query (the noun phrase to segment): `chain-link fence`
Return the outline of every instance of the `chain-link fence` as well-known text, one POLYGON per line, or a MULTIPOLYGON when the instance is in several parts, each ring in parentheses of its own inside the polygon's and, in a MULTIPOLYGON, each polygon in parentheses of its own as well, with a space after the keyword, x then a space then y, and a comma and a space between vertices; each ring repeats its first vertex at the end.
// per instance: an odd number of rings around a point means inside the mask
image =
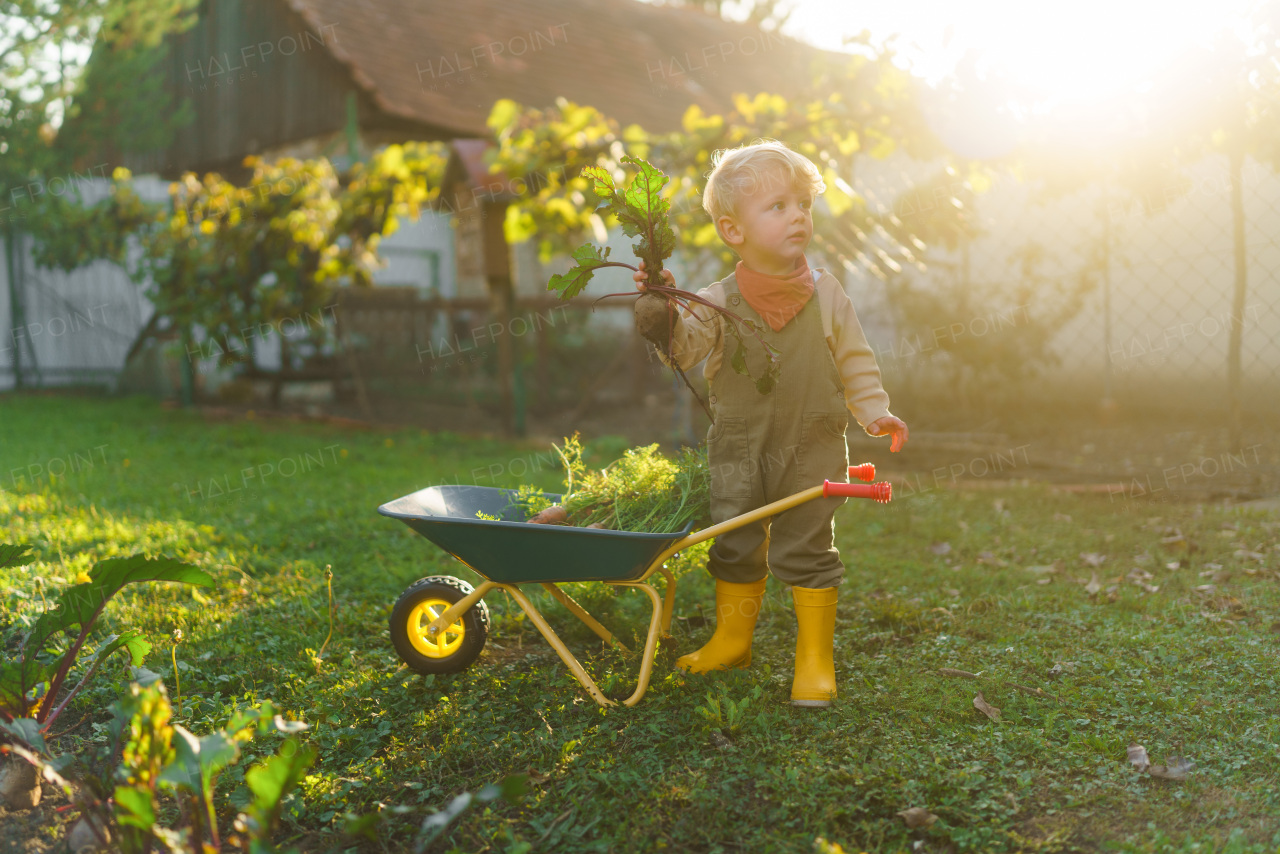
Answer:
POLYGON ((944 194, 916 197, 907 189, 942 166, 900 160, 865 173, 858 188, 881 221, 891 215, 909 232, 914 218, 957 195, 972 209, 978 234, 953 246, 928 245, 912 260, 899 253, 901 272, 875 277, 855 268, 844 277, 880 363, 896 412, 926 430, 961 432, 995 448, 1030 440, 1032 466, 1017 476, 1152 484, 1194 469, 1196 482, 1233 494, 1266 494, 1280 484, 1280 454, 1273 445, 1280 423, 1280 218, 1280 177, 1263 165, 1245 159, 1234 189, 1226 156, 1216 156, 1168 175, 1167 183, 1136 199, 1114 184, 1094 183, 1052 199, 1037 199, 1036 187, 1003 174, 984 192, 970 195, 959 176, 944 194))
MULTIPOLYGON (((1227 409, 1231 372, 1238 369, 1245 414, 1273 415, 1280 411, 1280 200, 1280 176, 1249 160, 1240 177, 1241 218, 1233 216, 1231 183, 1225 157, 1209 158, 1183 172, 1186 182, 1178 192, 1172 176, 1168 191, 1136 200, 1109 186, 1094 184, 1053 200, 1037 201, 1032 187, 1005 176, 971 200, 981 233, 951 250, 933 245, 920 258, 924 269, 908 265, 880 286, 854 286, 855 295, 886 375, 914 387, 932 380, 957 392, 980 395, 996 386, 1011 394, 1070 393, 1080 402, 1165 404, 1203 411, 1227 409), (1236 222, 1243 233, 1244 299, 1237 308, 1236 222), (1241 339, 1237 362, 1230 345, 1234 325, 1241 339)), ((907 224, 928 203, 873 180, 858 189, 907 224)))

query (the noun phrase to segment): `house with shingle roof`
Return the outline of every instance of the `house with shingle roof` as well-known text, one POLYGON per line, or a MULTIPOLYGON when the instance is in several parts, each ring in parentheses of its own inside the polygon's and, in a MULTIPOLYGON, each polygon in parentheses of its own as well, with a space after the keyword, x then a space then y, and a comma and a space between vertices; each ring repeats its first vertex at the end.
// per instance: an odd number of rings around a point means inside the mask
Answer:
MULTIPOLYGON (((783 36, 694 9, 622 0, 202 0, 194 27, 167 38, 167 54, 156 68, 166 94, 189 105, 192 118, 163 149, 141 150, 103 140, 91 161, 130 168, 151 197, 163 198, 163 183, 187 172, 217 172, 235 183, 247 180, 246 155, 266 158, 327 156, 340 171, 387 143, 441 140, 452 145, 445 190, 455 181, 475 187, 493 184, 482 159, 490 134, 485 121, 499 98, 544 109, 560 98, 595 107, 624 126, 634 123, 656 132, 676 130, 691 104, 711 114, 731 110, 735 93, 770 91, 794 98, 804 93, 812 48, 783 36)), ((374 276, 383 296, 450 299, 452 305, 477 304, 504 290, 526 300, 543 298, 550 273, 568 266, 562 257, 541 265, 533 243, 499 247, 504 269, 495 274, 491 243, 501 237, 501 216, 453 217, 437 210, 407 224, 379 246, 387 266, 374 276)), ((629 242, 618 232, 609 241, 616 255, 629 251, 629 242)), ((600 312, 598 323, 622 322, 621 313, 600 312)), ((590 290, 616 290, 617 277, 590 290)))

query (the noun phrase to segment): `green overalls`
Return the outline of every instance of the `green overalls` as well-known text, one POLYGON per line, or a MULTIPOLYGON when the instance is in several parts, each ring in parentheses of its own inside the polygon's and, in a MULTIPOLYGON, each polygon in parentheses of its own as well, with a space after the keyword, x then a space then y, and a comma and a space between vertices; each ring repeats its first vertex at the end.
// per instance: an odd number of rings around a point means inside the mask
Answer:
MULTIPOLYGON (((723 282, 728 310, 757 323, 765 339, 780 352, 781 373, 772 392, 759 394, 752 378, 738 374, 729 364, 737 341, 726 334, 721 368, 710 382, 710 403, 715 418, 707 437, 711 482, 711 521, 715 524, 828 480, 847 483, 848 454, 845 436, 849 419, 843 385, 825 338, 816 293, 782 329, 775 333, 740 293, 733 273, 723 282)), ((760 522, 744 526, 717 537, 709 553, 708 571, 716 578, 733 583, 747 583, 763 579, 770 570, 785 585, 819 589, 835 587, 843 581, 844 567, 834 543, 834 512, 846 499, 821 497, 760 522)), ((743 332, 748 367, 755 378, 763 375, 765 356, 755 336, 743 332)))

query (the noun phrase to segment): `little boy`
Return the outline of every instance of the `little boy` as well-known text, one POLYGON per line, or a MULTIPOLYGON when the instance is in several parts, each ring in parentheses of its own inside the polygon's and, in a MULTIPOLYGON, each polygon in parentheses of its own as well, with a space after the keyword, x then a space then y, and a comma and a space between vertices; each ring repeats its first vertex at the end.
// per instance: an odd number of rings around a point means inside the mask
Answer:
MULTIPOLYGON (((685 370, 704 360, 714 421, 707 438, 711 480, 711 520, 715 524, 828 480, 846 483, 848 459, 845 437, 850 412, 870 435, 892 435, 891 450, 897 452, 908 437, 907 425, 890 413, 877 364, 841 282, 825 270, 810 271, 804 253, 812 236, 812 203, 826 187, 814 163, 777 141, 765 140, 714 154, 703 201, 722 240, 740 256, 734 273, 697 293, 702 297, 758 324, 766 341, 780 352, 781 373, 772 391, 761 395, 751 377, 762 377, 766 357, 755 335, 742 331, 749 377, 724 364, 738 344, 717 313, 695 307, 698 317, 679 311, 670 334, 672 358, 685 370)), ((798 628, 791 702, 798 706, 829 706, 837 694, 833 658, 834 615, 844 567, 834 543, 834 511, 844 499, 818 499, 717 537, 709 553, 708 570, 716 580, 716 629, 704 647, 676 661, 679 668, 696 673, 750 665, 752 637, 769 570, 792 589, 798 628)), ((641 328, 641 334, 658 344, 660 358, 668 340, 667 329, 641 328)), ((635 276, 638 289, 645 290, 643 266, 635 276)), ((664 269, 665 279, 674 286, 673 274, 664 269)))

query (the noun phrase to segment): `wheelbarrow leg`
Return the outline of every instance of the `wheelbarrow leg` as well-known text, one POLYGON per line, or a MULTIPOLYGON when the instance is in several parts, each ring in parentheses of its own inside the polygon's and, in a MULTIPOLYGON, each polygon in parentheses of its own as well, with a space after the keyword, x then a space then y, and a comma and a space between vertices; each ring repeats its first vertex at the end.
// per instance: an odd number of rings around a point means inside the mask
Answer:
POLYGON ((583 622, 605 642, 617 647, 625 654, 631 653, 623 643, 617 639, 579 604, 555 584, 545 582, 541 585, 546 589, 563 605, 583 622))
POLYGON ((531 621, 564 662, 569 669, 597 703, 603 706, 617 705, 612 701, 606 698, 582 666, 559 638, 527 596, 514 585, 499 585, 512 596, 531 621))
POLYGON ((676 580, 664 564, 659 570, 666 578, 662 610, 662 638, 671 638, 670 630, 673 613, 676 584, 676 580))
POLYGON ((635 706, 642 698, 647 688, 651 675, 658 640, 662 630, 663 612, 663 603, 655 588, 648 584, 637 582, 620 582, 618 586, 629 587, 644 591, 649 597, 653 607, 649 630, 642 659, 639 678, 636 690, 623 704, 629 707, 635 706))

